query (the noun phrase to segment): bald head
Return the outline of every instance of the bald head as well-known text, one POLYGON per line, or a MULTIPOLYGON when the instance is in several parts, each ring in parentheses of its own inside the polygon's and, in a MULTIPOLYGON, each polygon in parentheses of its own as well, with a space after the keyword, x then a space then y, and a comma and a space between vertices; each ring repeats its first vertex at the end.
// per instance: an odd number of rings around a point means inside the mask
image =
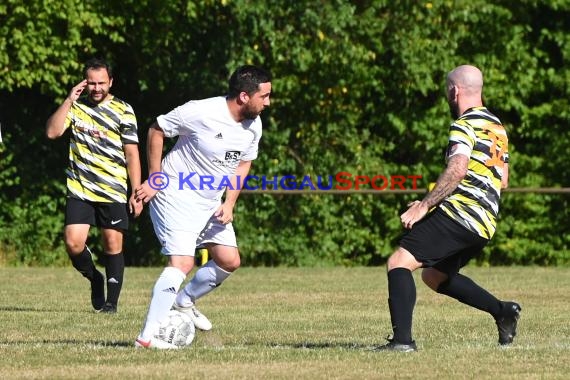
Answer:
POLYGON ((447 78, 448 86, 456 86, 465 90, 467 93, 472 95, 481 94, 483 86, 483 76, 481 72, 477 67, 469 65, 462 65, 457 67, 449 73, 447 78))
POLYGON ((461 65, 449 72, 447 78, 447 98, 452 116, 456 118, 463 114, 468 109, 474 107, 482 106, 483 75, 477 67, 469 65, 461 65))

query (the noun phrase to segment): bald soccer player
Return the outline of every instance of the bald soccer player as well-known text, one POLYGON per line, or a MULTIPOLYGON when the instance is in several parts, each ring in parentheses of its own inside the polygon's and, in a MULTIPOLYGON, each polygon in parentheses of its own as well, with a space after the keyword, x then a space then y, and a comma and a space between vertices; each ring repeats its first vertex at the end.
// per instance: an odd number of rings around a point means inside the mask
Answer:
POLYGON ((447 166, 438 179, 434 189, 420 201, 411 202, 407 211, 401 215, 401 223, 406 230, 398 247, 388 260, 387 265, 389 304, 393 334, 386 345, 375 347, 375 350, 409 352, 418 350, 412 336, 412 319, 416 298, 416 288, 411 272, 423 267, 422 279, 434 291, 456 299, 465 304, 490 314, 498 327, 499 344, 507 345, 513 342, 521 309, 518 303, 501 301, 467 277, 459 273, 460 269, 481 252, 495 233, 501 190, 508 186, 508 141, 505 129, 498 118, 485 107, 482 100, 483 76, 478 68, 468 65, 457 66, 448 74, 446 86, 447 98, 452 117, 456 119, 450 126, 446 158, 447 166))

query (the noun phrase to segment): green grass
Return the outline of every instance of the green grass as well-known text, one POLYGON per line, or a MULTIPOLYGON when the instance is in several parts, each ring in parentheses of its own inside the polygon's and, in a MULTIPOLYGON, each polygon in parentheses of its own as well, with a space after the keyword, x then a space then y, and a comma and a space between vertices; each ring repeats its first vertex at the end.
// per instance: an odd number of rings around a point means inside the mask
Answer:
POLYGON ((384 343, 384 338, 391 332, 387 306, 387 284, 384 268, 242 268, 214 292, 199 302, 200 308, 215 325, 211 332, 198 332, 192 347, 178 351, 134 350, 133 342, 141 327, 147 308, 151 289, 162 268, 127 268, 126 280, 117 315, 94 314, 90 308, 88 283, 71 268, 0 268, 0 378, 55 379, 150 379, 380 379, 384 378, 435 379, 566 379, 570 374, 570 270, 566 268, 515 267, 509 268, 469 268, 464 272, 503 299, 514 299, 521 303, 523 310, 515 343, 509 348, 498 348, 496 327, 491 317, 431 291, 416 277, 418 295, 414 318, 414 335, 419 347, 419 352, 407 354, 369 352, 367 346, 384 343))

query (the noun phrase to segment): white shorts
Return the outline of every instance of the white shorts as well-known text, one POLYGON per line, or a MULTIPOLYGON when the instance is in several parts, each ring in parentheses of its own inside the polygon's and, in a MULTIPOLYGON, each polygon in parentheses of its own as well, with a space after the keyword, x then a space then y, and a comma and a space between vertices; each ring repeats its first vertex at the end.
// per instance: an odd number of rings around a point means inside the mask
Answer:
POLYGON ((157 194, 150 202, 150 214, 155 233, 162 247, 161 253, 165 255, 195 256, 196 248, 208 243, 237 247, 235 232, 231 223, 225 225, 220 223, 213 215, 220 204, 220 200, 207 200, 189 190, 171 190, 165 189, 157 194))

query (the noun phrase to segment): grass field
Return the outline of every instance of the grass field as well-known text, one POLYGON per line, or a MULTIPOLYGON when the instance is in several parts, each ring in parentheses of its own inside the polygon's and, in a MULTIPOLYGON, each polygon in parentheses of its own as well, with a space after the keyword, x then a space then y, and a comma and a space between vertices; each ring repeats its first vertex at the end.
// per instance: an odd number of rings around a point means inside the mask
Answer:
POLYGON ((433 379, 564 379, 570 378, 570 269, 526 267, 498 268, 468 268, 464 272, 500 297, 519 301, 523 309, 517 338, 510 348, 498 348, 496 327, 491 317, 431 291, 416 277, 418 296, 414 320, 414 334, 420 350, 414 354, 369 352, 369 346, 382 343, 391 330, 387 306, 387 284, 384 268, 242 268, 213 293, 199 302, 200 308, 215 325, 211 332, 198 332, 192 347, 177 351, 135 350, 133 343, 145 316, 151 288, 162 268, 128 268, 118 315, 95 314, 90 309, 88 283, 71 268, 52 269, 0 268, 0 378, 5 379, 191 379, 377 379, 388 378, 433 379))

